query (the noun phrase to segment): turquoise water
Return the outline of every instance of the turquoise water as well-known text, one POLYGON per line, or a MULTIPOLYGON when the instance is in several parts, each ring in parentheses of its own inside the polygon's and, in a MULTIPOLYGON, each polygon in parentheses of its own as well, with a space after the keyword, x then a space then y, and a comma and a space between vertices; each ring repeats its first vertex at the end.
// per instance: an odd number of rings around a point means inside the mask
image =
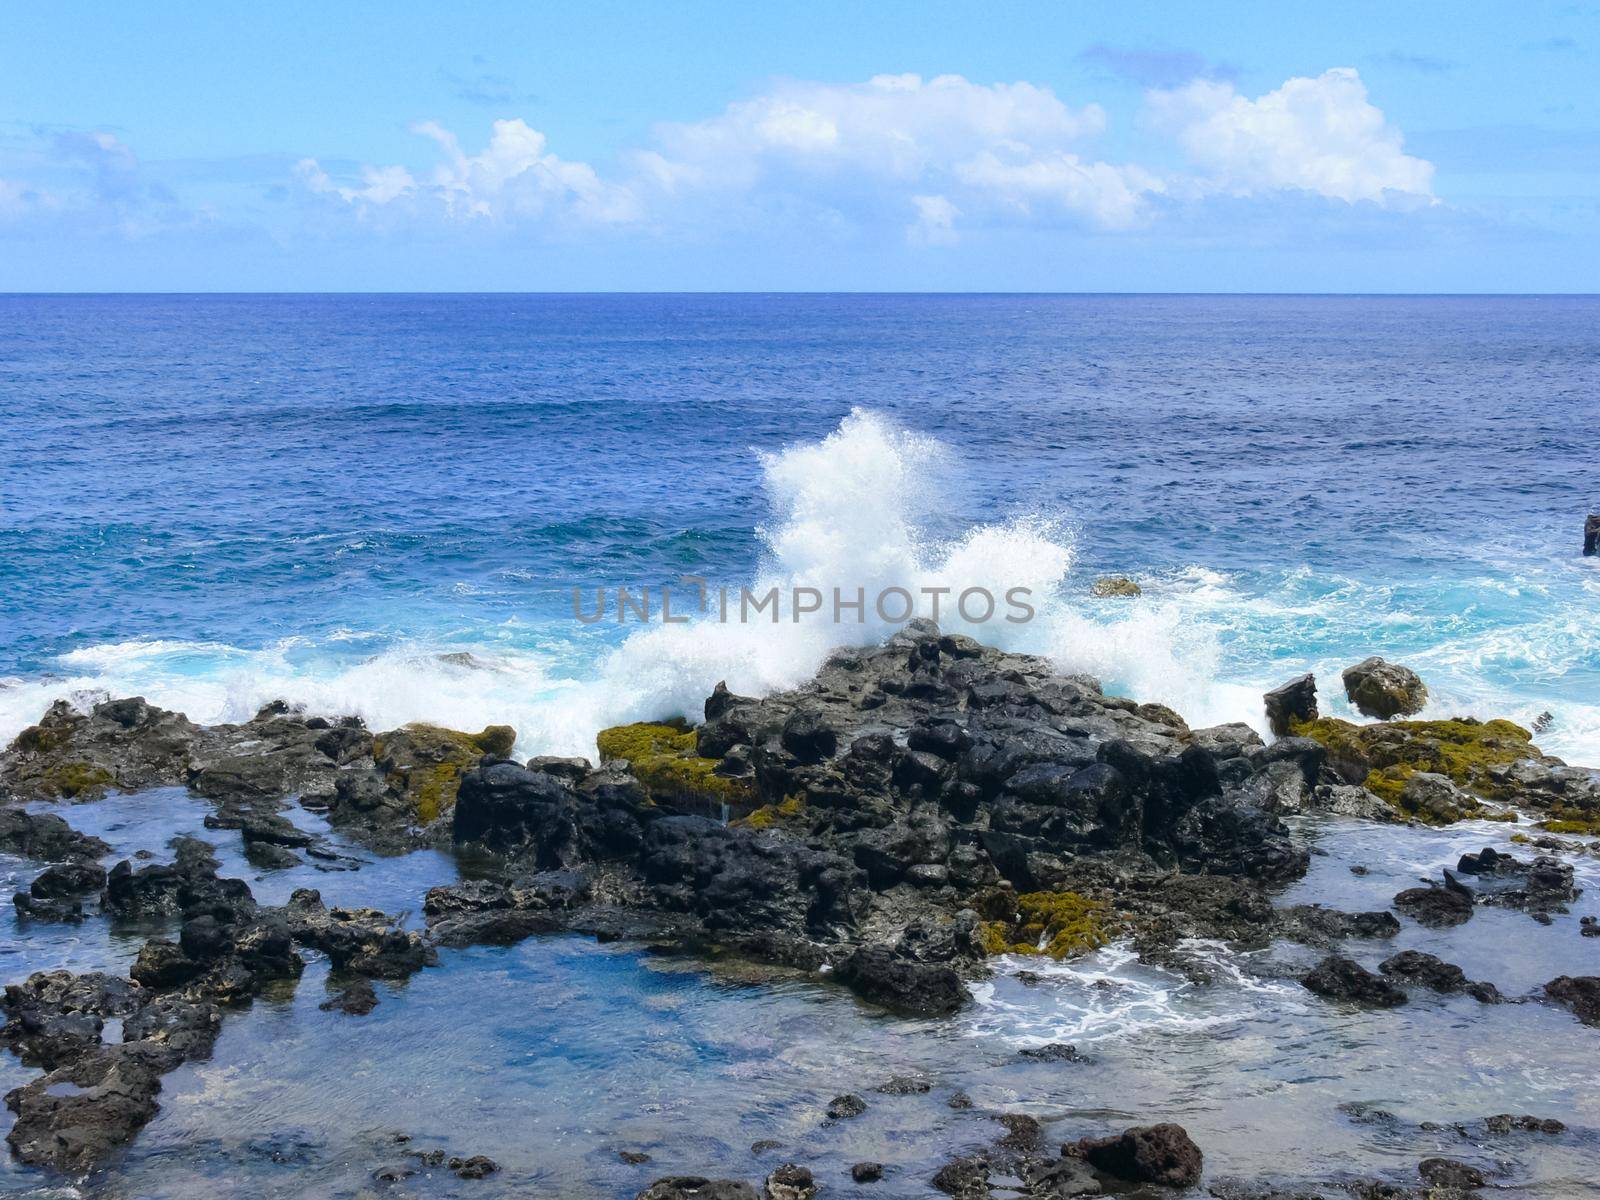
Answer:
POLYGON ((241 716, 277 696, 390 724, 422 717, 464 726, 512 722, 526 752, 589 749, 595 727, 626 717, 693 707, 719 677, 755 690, 803 678, 824 646, 881 629, 653 630, 574 622, 572 588, 657 586, 689 574, 738 585, 759 577, 829 586, 933 579, 1031 587, 1050 600, 1030 626, 985 631, 1203 719, 1256 715, 1260 688, 1311 667, 1326 673, 1373 652, 1406 659, 1434 687, 1434 711, 1555 718, 1543 742, 1552 751, 1600 763, 1600 568, 1576 556, 1583 513, 1600 498, 1592 442, 1600 384, 1600 301, 1582 298, 226 296, 219 297, 0 297, 0 734, 11 735, 60 694, 134 691, 207 720, 241 716), (1106 570, 1135 574, 1148 592, 1135 606, 1087 597, 1088 581, 1106 570))
MULTIPOLYGON (((513 723, 523 752, 590 751, 597 727, 697 707, 718 678, 745 692, 799 682, 832 645, 881 635, 883 624, 587 625, 572 618, 572 588, 667 585, 688 574, 731 585, 1029 587, 1038 619, 970 630, 1204 720, 1258 719, 1261 689, 1312 668, 1337 712, 1336 670, 1373 652, 1411 663, 1432 687, 1430 712, 1553 718, 1540 744, 1581 763, 1600 762, 1600 561, 1577 556, 1583 513, 1600 498, 1592 450, 1600 375, 1600 302, 1586 299, 1131 297, 384 297, 0 297, 0 736, 9 737, 58 697, 137 693, 206 721, 243 717, 277 697, 371 722, 513 723), (1136 601, 1094 599, 1089 584, 1106 571, 1133 574, 1146 590, 1136 601)), ((754 1180, 786 1158, 811 1164, 836 1195, 857 1158, 890 1164, 879 1194, 917 1196, 942 1156, 997 1136, 989 1111, 1031 1111, 1061 1140, 1149 1119, 1181 1120, 1207 1150, 1208 1181, 1381 1173, 1408 1181, 1425 1152, 1504 1164, 1502 1195, 1586 1195, 1600 1131, 1590 1034, 1559 1009, 1420 995, 1398 1012, 1352 1012, 1319 1002, 1293 981, 1310 952, 1285 945, 1247 956, 1193 944, 1206 984, 1142 964, 1117 945, 1025 985, 1008 963, 963 1015, 939 1024, 887 1019, 822 981, 676 960, 639 947, 553 938, 446 953, 359 1020, 320 1011, 325 967, 312 962, 297 991, 230 1016, 213 1057, 166 1077, 161 1112, 114 1169, 68 1189, 6 1162, 0 1190, 43 1196, 355 1196, 409 1133, 419 1147, 495 1156, 504 1171, 482 1184, 414 1177, 410 1194, 629 1196, 657 1175, 702 1170, 754 1180), (1508 1111, 1560 1117, 1574 1130, 1550 1143, 1415 1128, 1508 1111), (1019 1061, 1019 1047, 1075 1040, 1090 1061, 1069 1066, 1019 1061), (851 1089, 870 1101, 856 1122, 825 1122, 827 1099, 851 1089), (872 1088, 909 1071, 931 1079, 928 1094, 888 1097, 872 1088), (1397 1125, 1352 1120, 1348 1103, 1393 1111, 1397 1125)), ((444 854, 369 859, 357 872, 253 871, 233 834, 203 830, 205 804, 162 790, 61 810, 124 855, 199 834, 269 903, 312 885, 330 900, 408 911, 456 869, 444 854)), ((1307 829, 1325 853, 1285 899, 1371 909, 1480 844, 1507 846, 1504 826, 1417 833, 1329 820, 1307 829)), ((1549 926, 1490 908, 1456 931, 1406 927, 1398 943, 1436 952, 1516 996, 1585 961, 1578 908, 1549 926)), ((49 966, 124 969, 151 928, 15 925, 0 944, 4 980, 49 966)), ((0 894, 26 883, 38 865, 0 857, 0 894)), ((0 1055, 0 1091, 33 1073, 0 1055)), ((1397 947, 1356 947, 1369 967, 1397 947)), ((1600 876, 1577 862, 1590 899, 1600 876)))

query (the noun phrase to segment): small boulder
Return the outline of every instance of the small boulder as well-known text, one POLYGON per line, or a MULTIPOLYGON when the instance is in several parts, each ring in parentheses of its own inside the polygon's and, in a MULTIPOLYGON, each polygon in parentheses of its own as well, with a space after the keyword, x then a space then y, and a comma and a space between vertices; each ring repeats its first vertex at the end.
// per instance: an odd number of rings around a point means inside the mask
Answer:
POLYGON ((1174 1123, 1129 1128, 1118 1135, 1102 1138, 1087 1138, 1063 1147, 1064 1155, 1082 1158, 1095 1168, 1123 1180, 1141 1183, 1155 1183, 1172 1187, 1191 1187, 1200 1180, 1203 1162, 1202 1152, 1181 1126, 1174 1123))
POLYGON ((1270 729, 1276 737, 1289 737, 1292 722, 1314 721, 1318 716, 1315 679, 1309 672, 1266 693, 1263 698, 1270 729))
POLYGON ((1485 1183, 1485 1178, 1481 1171, 1465 1163, 1448 1158, 1434 1157, 1422 1161, 1419 1165, 1419 1174, 1425 1183, 1435 1188, 1451 1189, 1458 1192, 1468 1191, 1482 1187, 1485 1183))
POLYGON ((830 1119, 838 1120, 852 1118, 860 1115, 866 1111, 867 1105, 862 1097, 853 1093, 847 1093, 834 1097, 827 1106, 826 1113, 830 1119))
POLYGON ((1102 576, 1094 581, 1091 589, 1093 596, 1101 598, 1124 597, 1136 597, 1142 594, 1142 589, 1136 582, 1126 576, 1102 576))
POLYGON ((675 1176, 659 1179, 637 1194, 636 1200, 759 1200, 755 1189, 745 1182, 692 1176, 675 1176))
POLYGON ((835 977, 869 1002, 910 1015, 948 1015, 969 1003, 971 998, 957 973, 947 965, 924 963, 896 955, 888 946, 869 945, 860 947, 834 969, 835 977))
POLYGON ((859 1183, 877 1182, 882 1179, 884 1171, 882 1164, 869 1161, 862 1161, 854 1164, 851 1168, 851 1176, 854 1182, 859 1183))
POLYGON ((1450 927, 1464 923, 1473 916, 1473 901, 1471 895, 1455 888, 1435 886, 1424 886, 1405 890, 1394 896, 1394 905, 1401 912, 1423 926, 1434 928, 1450 927))
POLYGON ((1484 1003, 1497 1003, 1502 998, 1493 984, 1469 980, 1459 966, 1446 962, 1431 954, 1412 949, 1402 951, 1384 960, 1378 968, 1383 975, 1420 985, 1442 994, 1467 993, 1484 1003))
POLYGON ((765 1200, 813 1200, 819 1189, 810 1170, 795 1163, 785 1163, 772 1171, 766 1179, 763 1195, 765 1200))
POLYGON ((1428 690, 1418 675, 1409 669, 1374 656, 1344 670, 1342 676, 1348 700, 1364 715, 1386 720, 1398 715, 1411 715, 1421 711, 1427 702, 1428 690))

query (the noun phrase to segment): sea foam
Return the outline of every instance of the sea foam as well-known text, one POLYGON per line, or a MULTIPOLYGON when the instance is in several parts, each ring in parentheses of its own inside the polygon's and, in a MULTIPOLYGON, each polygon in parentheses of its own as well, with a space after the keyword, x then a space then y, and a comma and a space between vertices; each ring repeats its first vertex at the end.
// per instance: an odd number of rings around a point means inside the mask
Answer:
MULTIPOLYGON (((1510 716, 1530 723, 1548 707, 1558 718, 1540 745, 1583 762, 1600 761, 1600 706, 1539 692, 1540 683, 1583 672, 1600 679, 1600 637, 1582 611, 1592 591, 1560 603, 1530 590, 1571 584, 1524 582, 1514 596, 1495 578, 1462 584, 1473 595, 1527 603, 1533 622, 1473 627, 1454 596, 1316 574, 1292 564, 1243 576, 1190 565, 1140 574, 1146 593, 1136 601, 1093 598, 1073 570, 1077 551, 1072 512, 1032 512, 950 533, 942 513, 963 466, 948 446, 857 409, 826 437, 761 455, 767 511, 757 527, 764 553, 749 579, 708 581, 708 588, 867 593, 902 587, 931 615, 930 589, 944 589, 940 625, 1004 648, 1046 656, 1063 670, 1093 673, 1112 691, 1173 706, 1196 725, 1242 719, 1262 729, 1260 692, 1290 675, 1317 670, 1326 711, 1345 714, 1337 670, 1370 652, 1398 655, 1424 673, 1434 694, 1428 715, 1510 716), (998 596, 1025 588, 1036 616, 1024 623, 964 621, 951 600, 970 587, 998 596)), ((738 692, 759 694, 800 684, 839 646, 877 642, 900 626, 879 618, 869 600, 861 620, 836 621, 831 610, 723 623, 712 613, 684 624, 590 627, 571 617, 535 622, 515 613, 494 627, 454 630, 432 641, 400 643, 360 629, 248 648, 208 642, 133 639, 74 650, 58 659, 54 676, 0 682, 0 736, 8 739, 61 697, 81 705, 105 696, 137 694, 203 722, 246 719, 263 704, 280 698, 322 714, 358 714, 376 729, 422 720, 466 729, 507 722, 519 730, 518 753, 594 754, 594 733, 610 724, 675 715, 698 717, 704 698, 720 679, 738 692)))

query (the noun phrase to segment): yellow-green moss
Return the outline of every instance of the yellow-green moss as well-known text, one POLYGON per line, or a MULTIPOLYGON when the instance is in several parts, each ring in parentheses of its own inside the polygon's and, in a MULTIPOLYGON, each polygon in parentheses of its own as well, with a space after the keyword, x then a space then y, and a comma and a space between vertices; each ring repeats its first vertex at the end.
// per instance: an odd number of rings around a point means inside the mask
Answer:
POLYGON ((510 754, 515 742, 515 731, 507 725, 489 726, 479 733, 472 734, 416 722, 373 739, 373 759, 389 766, 387 778, 392 786, 411 800, 419 824, 428 824, 453 808, 462 775, 488 753, 502 758, 510 754))
POLYGON ((597 734, 597 747, 602 758, 627 761, 639 781, 656 796, 666 799, 690 798, 735 804, 748 804, 754 795, 747 781, 714 773, 721 760, 698 756, 695 731, 681 724, 639 723, 609 728, 597 734))
POLYGON ((1142 588, 1133 580, 1124 576, 1103 576, 1094 581, 1091 591, 1093 595, 1100 598, 1123 597, 1136 597, 1142 594, 1142 588))
MULTIPOLYGON (((1012 952, 1012 946, 1007 936, 1008 930, 1006 923, 998 921, 982 922, 979 931, 979 936, 983 951, 991 957, 1012 952)), ((1037 952, 1035 950, 1023 952, 1037 952)))
POLYGON ((742 818, 732 821, 729 825, 759 830, 795 824, 807 815, 807 806, 802 796, 795 795, 787 797, 775 805, 764 805, 742 818))
POLYGON ((1555 834, 1600 835, 1600 817, 1578 818, 1565 817, 1541 822, 1537 825, 1540 830, 1555 834))
POLYGON ((61 728, 51 728, 39 725, 33 725, 22 730, 15 739, 13 745, 15 749, 25 752, 46 752, 56 749, 65 743, 67 736, 66 730, 61 728))
POLYGON ((1057 959, 1079 956, 1108 945, 1117 932, 1119 921, 1109 904, 1074 892, 1028 892, 1017 899, 1018 916, 1014 923, 986 921, 979 929, 980 941, 987 953, 1042 954, 1057 959))
POLYGON ((102 794, 116 783, 111 771, 85 762, 68 762, 49 767, 40 775, 40 782, 47 793, 67 798, 91 798, 102 794))
MULTIPOLYGON (((1468 719, 1421 721, 1396 721, 1357 725, 1334 717, 1291 723, 1291 734, 1314 739, 1326 747, 1333 762, 1358 769, 1366 767, 1365 787, 1408 816, 1431 819, 1408 805, 1402 797, 1407 780, 1418 771, 1443 775, 1461 787, 1487 799, 1509 799, 1513 791, 1495 780, 1489 770, 1539 755, 1529 731, 1507 720, 1479 722, 1468 719)), ((1461 816, 1494 817, 1476 806, 1461 816)))

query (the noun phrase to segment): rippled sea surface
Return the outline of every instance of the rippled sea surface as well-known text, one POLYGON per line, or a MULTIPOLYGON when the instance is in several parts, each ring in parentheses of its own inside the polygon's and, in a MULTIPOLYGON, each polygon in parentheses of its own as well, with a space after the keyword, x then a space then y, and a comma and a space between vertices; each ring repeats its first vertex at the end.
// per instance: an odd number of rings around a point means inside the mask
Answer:
POLYGON ((576 623, 570 589, 668 584, 687 574, 738 585, 761 575, 825 588, 926 577, 1032 587, 1054 599, 1029 628, 986 631, 1200 718, 1255 717, 1261 688, 1313 666, 1330 672, 1372 652, 1405 658, 1429 679, 1437 709, 1552 720, 1545 745, 1578 761, 1600 762, 1600 572, 1578 558, 1583 514, 1600 500, 1593 434, 1600 407, 1600 299, 1586 298, 737 296, 0 297, 0 734, 15 733, 55 697, 83 688, 142 693, 204 719, 243 716, 278 695, 383 721, 512 722, 528 750, 584 750, 601 724, 689 707, 730 671, 751 688, 792 682, 814 665, 818 638, 767 631, 757 653, 728 636, 635 644, 608 674, 606 662, 638 628, 576 623), (1088 582, 1115 570, 1147 586, 1139 606, 1092 601, 1088 582))
MULTIPOLYGON (((1600 564, 1577 556, 1584 512, 1600 501, 1593 435, 1600 408, 1600 300, 1529 297, 0 297, 0 736, 10 737, 55 698, 137 693, 206 721, 241 718, 276 697, 385 726, 415 719, 516 726, 521 753, 591 752, 597 727, 695 710, 718 678, 746 691, 798 683, 832 645, 880 636, 877 625, 667 626, 574 621, 572 588, 661 587, 688 575, 727 585, 1030 587, 1037 620, 969 633, 1102 675, 1113 690, 1174 705, 1194 722, 1259 718, 1262 688, 1314 668, 1327 712, 1346 712, 1335 672, 1371 652, 1408 662, 1430 683, 1429 715, 1550 716, 1540 745, 1579 763, 1600 764, 1600 564), (1145 589, 1134 601, 1093 598, 1094 577, 1131 574, 1145 589)), ((1295 982, 1310 952, 1286 945, 1242 955, 1200 943, 1187 948, 1209 983, 1141 964, 1117 945, 1026 984, 1007 963, 963 1016, 931 1024, 883 1017, 821 981, 691 962, 632 946, 550 937, 507 948, 449 951, 359 1020, 319 1010, 326 968, 314 962, 297 990, 228 1018, 213 1058, 165 1077, 161 1112, 112 1171, 66 1186, 5 1164, 0 1190, 45 1196, 356 1196, 408 1146, 493 1156, 503 1171, 472 1185, 439 1171, 404 1181, 409 1195, 629 1196, 659 1174, 706 1171, 755 1180, 782 1160, 816 1163, 831 1194, 850 1194, 849 1162, 890 1164, 874 1195, 920 1196, 942 1155, 994 1139, 996 1110, 1033 1112, 1060 1141, 1156 1118, 1181 1121, 1206 1150, 1208 1180, 1385 1175, 1408 1182, 1426 1152, 1470 1159, 1513 1196, 1593 1195, 1600 1120, 1595 1034, 1556 1008, 1419 995, 1400 1011, 1354 1012, 1318 1001, 1295 982), (1472 1122, 1501 1111, 1561 1118, 1569 1134, 1487 1136, 1472 1122), (1049 1041, 1077 1042, 1087 1062, 1034 1063, 1016 1052, 1049 1041), (844 1090, 868 1097, 862 1118, 830 1124, 824 1105, 844 1090), (908 1072, 927 1076, 929 1092, 892 1097, 872 1089, 908 1072)), ((358 872, 254 871, 193 798, 165 790, 61 810, 124 855, 202 834, 268 903, 311 885, 333 901, 415 911, 426 888, 456 877, 446 855, 369 860, 358 872)), ((1324 853, 1282 900, 1374 909, 1471 848, 1508 845, 1503 825, 1409 832, 1329 819, 1300 831, 1324 853)), ((1405 926, 1397 945, 1428 949, 1521 999, 1554 974, 1600 972, 1600 939, 1578 937, 1600 881, 1593 858, 1577 863, 1584 899, 1549 926, 1490 908, 1456 931, 1405 926)), ((25 926, 0 917, 0 973, 8 981, 45 967, 124 969, 151 928, 25 926)), ((26 883, 38 865, 0 857, 0 894, 26 883)), ((0 1055, 0 1090, 32 1074, 0 1055)), ((1369 967, 1397 946, 1351 943, 1369 967)))

